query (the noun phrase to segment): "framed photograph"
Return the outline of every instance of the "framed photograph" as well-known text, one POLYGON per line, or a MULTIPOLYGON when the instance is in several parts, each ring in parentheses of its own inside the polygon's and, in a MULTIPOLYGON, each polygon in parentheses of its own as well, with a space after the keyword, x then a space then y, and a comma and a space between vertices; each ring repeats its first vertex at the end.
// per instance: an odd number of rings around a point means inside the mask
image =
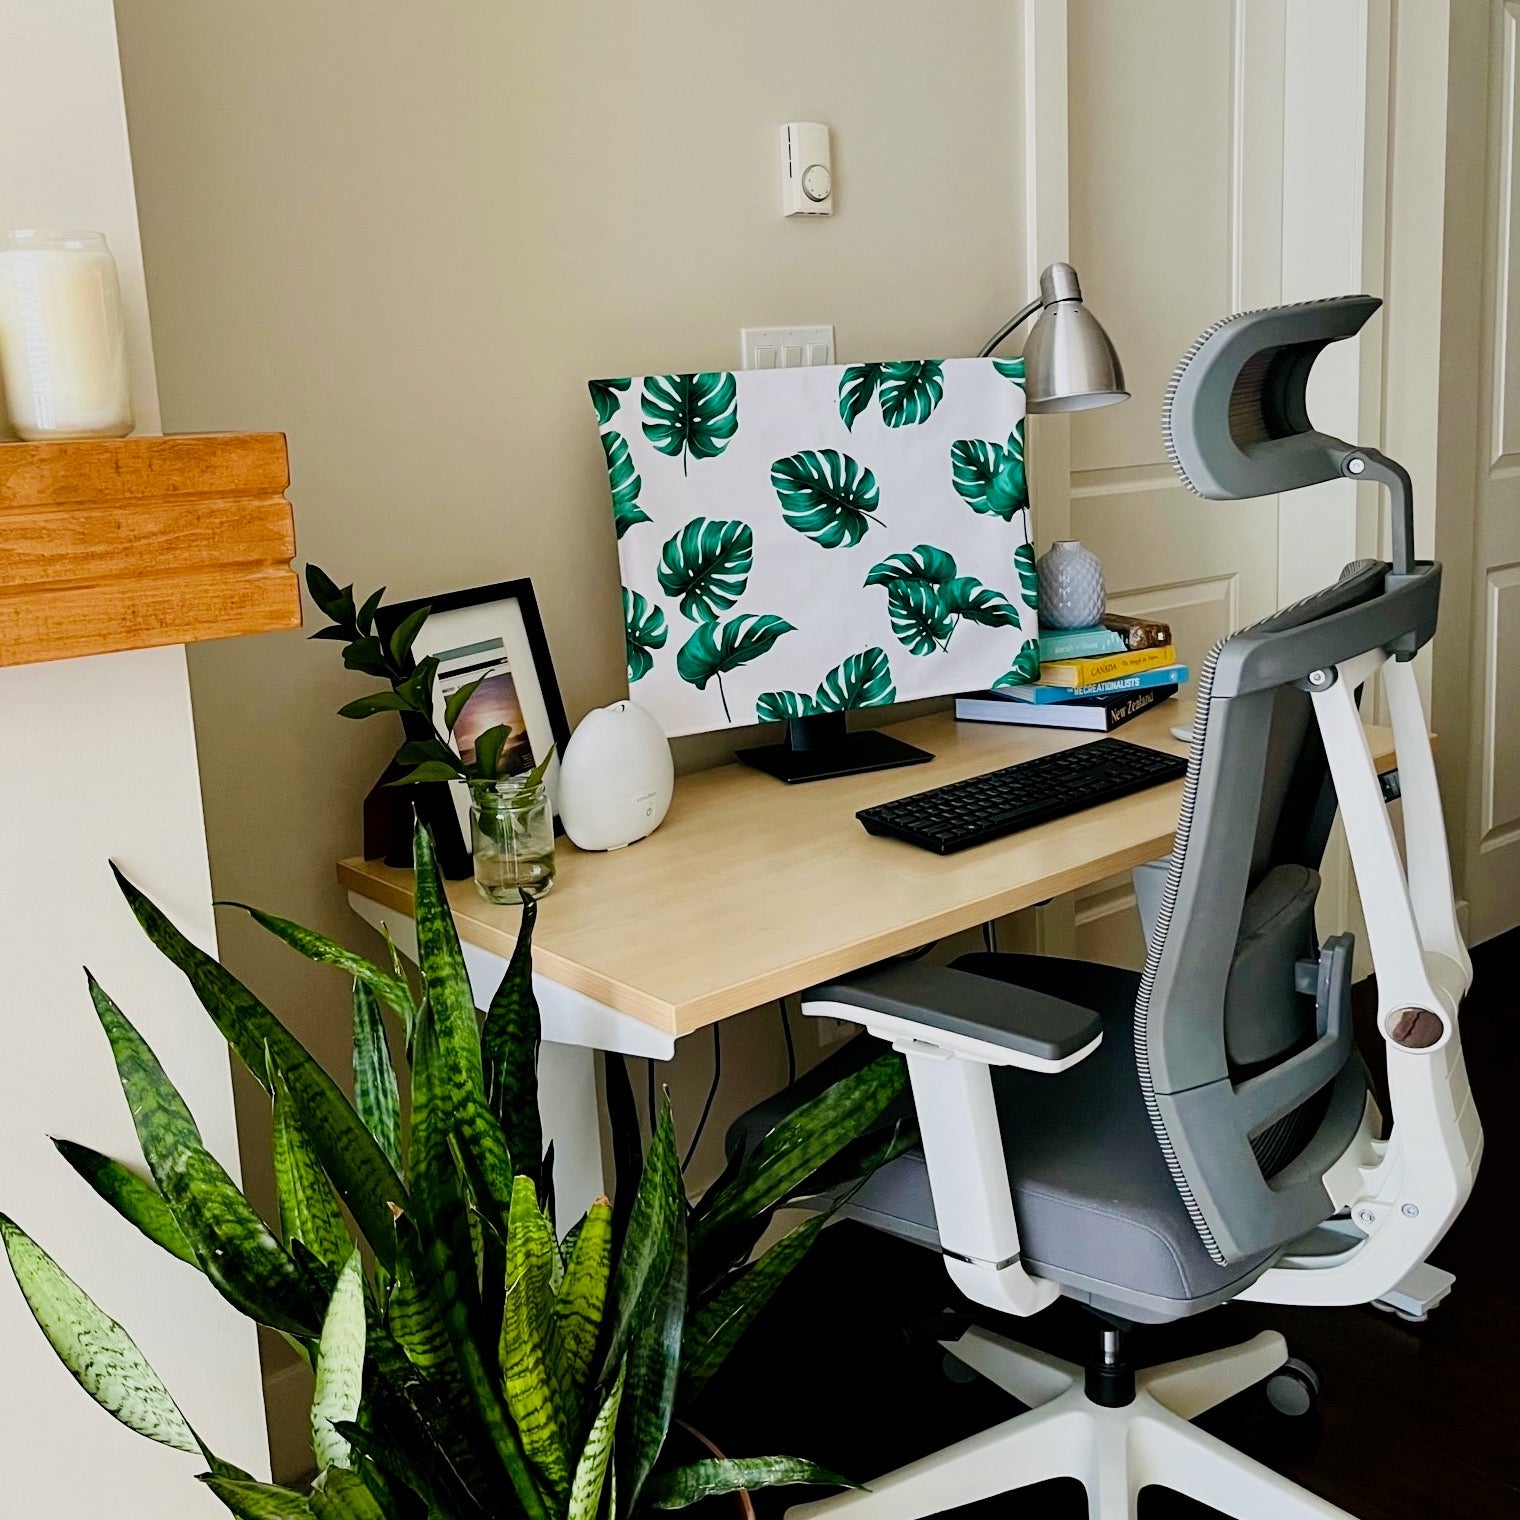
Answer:
MULTIPOLYGON (((476 680, 481 683, 460 714, 454 728, 455 748, 466 761, 474 759, 474 744, 479 735, 501 723, 512 730, 504 752, 503 775, 529 772, 552 746, 555 754, 546 777, 557 823, 557 790, 560 759, 569 740, 570 730, 531 581, 526 578, 394 604, 382 612, 382 632, 385 637, 410 614, 426 606, 431 610, 411 649, 416 660, 431 656, 439 660, 434 692, 436 722, 442 730, 444 706, 452 692, 476 680)), ((465 840, 470 839, 468 786, 462 782, 450 783, 465 840)))

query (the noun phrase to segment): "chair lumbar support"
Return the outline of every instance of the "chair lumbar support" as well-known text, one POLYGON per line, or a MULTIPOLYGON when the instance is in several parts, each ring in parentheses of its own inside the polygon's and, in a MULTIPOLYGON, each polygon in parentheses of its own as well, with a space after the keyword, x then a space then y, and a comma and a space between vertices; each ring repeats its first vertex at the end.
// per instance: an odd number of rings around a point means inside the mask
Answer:
POLYGON ((1139 1490, 1155 1484, 1189 1496, 1239 1520, 1353 1520, 1344 1512, 1192 1425, 1197 1416, 1281 1372, 1290 1362, 1286 1343, 1277 1332, 1264 1332, 1245 1344, 1138 1371, 1123 1367, 1120 1332, 1104 1329, 1102 1353, 1086 1370, 974 1326, 945 1350, 1025 1405, 1030 1410, 850 1493, 789 1509, 789 1520, 914 1520, 1060 1477, 1077 1477, 1087 1491, 1093 1515, 1108 1520, 1132 1515, 1139 1490))

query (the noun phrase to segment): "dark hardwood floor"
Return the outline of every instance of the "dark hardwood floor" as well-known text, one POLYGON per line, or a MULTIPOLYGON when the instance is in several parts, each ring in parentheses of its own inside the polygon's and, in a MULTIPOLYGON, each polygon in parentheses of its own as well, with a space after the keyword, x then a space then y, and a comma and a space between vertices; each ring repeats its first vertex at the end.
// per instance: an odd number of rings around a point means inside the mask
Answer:
MULTIPOLYGON (((1318 1412, 1297 1422, 1272 1413, 1259 1389, 1241 1395, 1199 1422, 1213 1433, 1365 1520, 1520 1520, 1520 1277, 1513 1252, 1520 1230, 1505 1198, 1513 1198, 1520 1145, 1507 1121, 1520 1100, 1520 1028, 1514 1009, 1520 930, 1475 951, 1476 979, 1462 1018, 1466 1057, 1486 1134, 1486 1153, 1474 1197, 1433 1258, 1458 1277, 1451 1297, 1420 1325, 1367 1308, 1314 1310, 1232 1304, 1182 1325, 1136 1331, 1130 1347, 1140 1365, 1245 1340, 1262 1328, 1277 1328, 1323 1375, 1318 1412)), ((1018 1405, 986 1385, 951 1382, 936 1345, 914 1329, 930 1322, 955 1296, 936 1257, 847 1223, 829 1231, 709 1391, 699 1420, 732 1455, 780 1452, 808 1456, 864 1481, 1017 1412, 1018 1405)), ((1091 1318, 1065 1302, 1008 1328, 1015 1337, 1077 1360, 1094 1333, 1091 1318)), ((1076 1520, 1087 1513, 1082 1489, 1073 1480, 1031 1488, 984 1507, 988 1514, 1076 1520)), ((1215 1513, 1154 1488, 1142 1496, 1141 1515, 1151 1520, 1215 1513)), ((780 1514, 785 1499, 762 1495, 761 1515, 780 1514)), ((1375 1062, 1379 1043, 1364 1036, 1361 1049, 1375 1062)))

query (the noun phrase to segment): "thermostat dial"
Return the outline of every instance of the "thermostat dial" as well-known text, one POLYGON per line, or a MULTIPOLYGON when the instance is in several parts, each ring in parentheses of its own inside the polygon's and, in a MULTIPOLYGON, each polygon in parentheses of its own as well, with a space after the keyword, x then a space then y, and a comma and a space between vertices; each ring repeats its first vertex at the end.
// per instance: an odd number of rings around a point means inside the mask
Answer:
POLYGON ((814 163, 804 169, 801 182, 803 191, 809 200, 815 203, 823 202, 829 198, 832 190, 832 178, 830 169, 826 165, 814 163))

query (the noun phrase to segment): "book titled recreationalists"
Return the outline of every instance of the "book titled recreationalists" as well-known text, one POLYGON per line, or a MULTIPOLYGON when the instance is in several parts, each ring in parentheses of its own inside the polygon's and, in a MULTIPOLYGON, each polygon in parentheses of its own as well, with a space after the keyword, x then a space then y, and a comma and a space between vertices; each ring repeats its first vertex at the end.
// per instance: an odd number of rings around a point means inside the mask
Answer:
POLYGON ((1185 684, 1189 678, 1189 667, 1184 664, 1173 664, 1088 685, 1074 687, 1049 684, 1042 680, 1031 684, 999 686, 991 695, 1009 701, 1033 704, 1056 704, 1086 698, 1101 697, 1171 685, 1175 686, 1185 684))
POLYGON ((1010 701, 1005 695, 989 693, 957 697, 955 713, 957 720, 1097 731, 1104 732, 1119 727, 1174 695, 1177 685, 1166 685, 1105 697, 1039 704, 1010 701))

